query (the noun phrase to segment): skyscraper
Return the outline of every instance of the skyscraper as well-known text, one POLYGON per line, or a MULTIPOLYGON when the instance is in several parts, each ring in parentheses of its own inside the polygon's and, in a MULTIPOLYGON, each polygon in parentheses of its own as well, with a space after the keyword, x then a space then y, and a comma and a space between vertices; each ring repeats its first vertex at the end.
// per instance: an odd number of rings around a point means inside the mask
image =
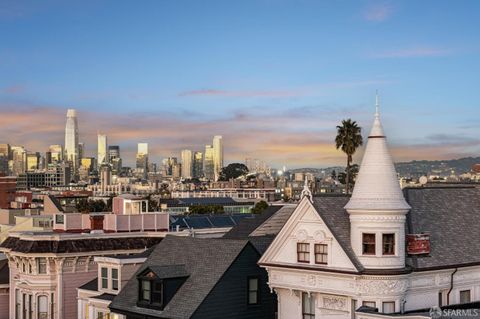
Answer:
POLYGON ((191 150, 182 150, 181 153, 181 161, 182 159, 181 165, 182 163, 181 170, 181 174, 182 178, 188 179, 192 178, 192 163, 193 159, 192 152, 191 150))
POLYGON ((71 162, 73 170, 72 169, 74 176, 79 166, 79 162, 80 158, 79 159, 78 138, 78 131, 77 114, 75 109, 68 109, 67 114, 67 118, 65 132, 65 157, 66 161, 71 162))
POLYGON ((214 148, 210 145, 206 145, 205 148, 204 167, 203 169, 205 178, 211 180, 215 179, 214 162, 214 148))
POLYGON ((26 155, 26 170, 29 171, 35 171, 35 170, 39 169, 40 163, 40 153, 36 152, 28 152, 26 155))
POLYGON ((8 144, 0 144, 0 174, 8 175, 8 163, 11 158, 11 154, 10 145, 8 144))
POLYGON ((107 153, 107 136, 104 134, 98 134, 97 137, 97 155, 98 153, 97 160, 97 164, 99 169, 104 164, 108 162, 107 153))
MULTIPOLYGON (((23 146, 12 146, 11 149, 12 154, 11 167, 11 173, 16 176, 25 172, 26 164, 26 152, 23 146)), ((10 167, 10 162, 9 165, 10 167)))
POLYGON ((193 159, 193 177, 198 178, 202 177, 203 175, 203 153, 201 152, 194 152, 193 159))
POLYGON ((122 161, 120 155, 120 147, 117 145, 112 145, 108 146, 108 160, 109 162, 112 166, 112 173, 113 175, 117 175, 121 172, 122 166, 122 161))
POLYGON ((48 160, 47 163, 48 164, 59 162, 63 160, 63 149, 62 145, 50 145, 49 148, 48 152, 50 152, 50 163, 48 160))
POLYGON ((138 146, 136 158, 136 167, 138 175, 136 176, 146 179, 148 172, 148 143, 138 143, 138 146))
POLYGON ((213 154, 214 176, 214 180, 218 180, 221 171, 223 167, 223 141, 222 136, 216 135, 218 136, 214 136, 213 141, 213 154))

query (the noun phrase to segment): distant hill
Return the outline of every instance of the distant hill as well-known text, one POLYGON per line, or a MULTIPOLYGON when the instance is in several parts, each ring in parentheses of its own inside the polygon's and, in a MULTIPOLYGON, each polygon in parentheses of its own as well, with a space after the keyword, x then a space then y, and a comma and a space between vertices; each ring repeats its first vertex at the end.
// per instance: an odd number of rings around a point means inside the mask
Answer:
MULTIPOLYGON (((395 163, 396 169, 400 176, 405 177, 418 177, 422 175, 431 175, 450 176, 452 173, 457 175, 469 172, 474 164, 480 164, 480 157, 467 157, 465 158, 446 160, 436 160, 432 161, 426 160, 418 160, 407 162, 395 163)), ((317 168, 301 168, 289 170, 290 173, 303 172, 311 173, 317 176, 323 176, 322 172, 325 172, 325 176, 330 176, 333 169, 338 173, 344 171, 344 167, 338 166, 339 167, 317 168)))
POLYGON ((434 175, 447 176, 451 175, 452 173, 457 175, 465 173, 470 172, 473 165, 480 163, 480 157, 469 157, 465 158, 456 159, 448 160, 441 160, 429 161, 425 160, 405 162, 395 164, 397 172, 402 176, 416 176, 424 174, 434 175))

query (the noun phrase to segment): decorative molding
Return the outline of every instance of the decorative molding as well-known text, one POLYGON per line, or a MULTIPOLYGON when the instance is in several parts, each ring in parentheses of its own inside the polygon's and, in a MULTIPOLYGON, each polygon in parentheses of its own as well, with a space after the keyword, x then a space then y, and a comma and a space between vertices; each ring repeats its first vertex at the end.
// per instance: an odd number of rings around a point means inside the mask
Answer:
POLYGON ((403 293, 407 290, 408 286, 408 282, 405 280, 364 280, 366 281, 361 281, 357 283, 357 293, 367 295, 379 295, 394 294, 403 293))
POLYGON ((348 306, 348 300, 346 297, 336 296, 321 296, 322 304, 322 305, 324 309, 341 311, 349 311, 348 306))

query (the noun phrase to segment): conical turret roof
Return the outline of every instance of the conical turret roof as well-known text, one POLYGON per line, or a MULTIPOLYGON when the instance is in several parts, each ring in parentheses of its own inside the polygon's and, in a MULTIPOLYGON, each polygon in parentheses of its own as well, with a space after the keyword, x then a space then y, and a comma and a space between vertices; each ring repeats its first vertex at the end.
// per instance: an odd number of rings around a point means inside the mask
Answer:
POLYGON ((379 211, 402 210, 409 210, 410 206, 406 202, 402 192, 400 186, 392 159, 387 146, 386 137, 380 119, 378 108, 378 98, 377 100, 377 109, 374 120, 358 175, 356 181, 351 198, 345 207, 346 211, 365 210, 379 211))

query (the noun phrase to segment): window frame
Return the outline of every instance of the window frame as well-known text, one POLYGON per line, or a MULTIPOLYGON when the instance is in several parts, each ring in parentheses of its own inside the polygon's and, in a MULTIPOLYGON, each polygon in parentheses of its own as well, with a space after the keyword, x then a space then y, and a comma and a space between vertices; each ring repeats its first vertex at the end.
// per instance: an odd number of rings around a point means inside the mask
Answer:
POLYGON ((46 295, 38 295, 37 298, 37 314, 36 318, 39 319, 47 319, 48 317, 48 296, 46 295), (46 310, 45 312, 41 312, 41 301, 40 303, 41 298, 43 298, 46 300, 45 304, 46 310), (41 317, 41 314, 45 314, 45 317, 41 317))
POLYGON ((39 257, 38 259, 37 257, 37 273, 40 274, 47 274, 47 258, 43 257, 39 257), (44 265, 44 271, 41 271, 42 268, 41 265, 44 265))
POLYGON ((371 256, 375 256, 376 254, 376 233, 362 233, 362 255, 371 256), (366 243, 365 236, 367 236, 369 235, 373 236, 373 241, 367 242, 366 243), (368 249, 365 248, 369 247, 365 245, 373 246, 373 252, 367 252, 368 249))
POLYGON ((362 306, 372 307, 373 308, 377 308, 376 303, 376 301, 373 301, 365 300, 363 301, 362 302, 362 306), (375 305, 373 306, 366 305, 369 303, 375 305))
POLYGON ((260 304, 260 278, 257 276, 248 276, 247 279, 247 304, 250 305, 256 305, 260 304), (257 286, 255 290, 251 288, 250 280, 256 280, 256 284, 257 286), (255 302, 251 302, 250 295, 251 297, 251 293, 255 293, 256 295, 256 300, 255 302))
POLYGON ((326 265, 328 264, 328 244, 322 243, 317 243, 315 244, 314 245, 314 258, 315 264, 319 264, 326 265), (322 252, 318 251, 317 253, 317 247, 320 248, 320 247, 324 249, 324 251, 322 252), (321 262, 317 261, 317 256, 320 256, 322 261, 321 262), (326 259, 325 260, 325 261, 322 260, 326 259))
POLYGON ((460 290, 459 293, 459 302, 460 304, 464 303, 468 303, 472 302, 472 289, 466 289, 464 290, 460 290), (462 301, 462 293, 468 293, 468 301, 462 301))
POLYGON ((313 294, 309 294, 305 292, 302 292, 301 308, 302 314, 302 319, 315 319, 315 311, 316 305, 315 298, 313 294), (309 299, 310 306, 309 309, 305 309, 305 297, 309 299), (310 312, 305 312, 308 311, 310 312))
POLYGON ((111 268, 111 290, 116 291, 120 290, 119 289, 119 272, 118 268, 111 268), (116 278, 114 278, 114 272, 116 272, 116 278))
POLYGON ((310 263, 310 243, 301 242, 297 242, 297 262, 304 263, 310 263), (306 245, 307 249, 308 250, 300 250, 301 246, 302 247, 304 248, 306 245), (302 258, 306 256, 306 257, 309 257, 305 259, 302 258))
POLYGON ((100 272, 101 289, 109 289, 108 280, 109 282, 109 271, 108 267, 101 267, 100 272), (104 269, 106 274, 104 277, 104 272, 103 274, 104 269))
POLYGON ((396 247, 395 233, 383 233, 382 236, 382 255, 389 256, 394 256, 396 255, 395 251, 396 247), (391 236, 393 241, 389 243, 386 242, 386 238, 387 236, 391 236), (391 247, 389 247, 391 251, 391 253, 386 252, 386 245, 391 245, 391 247))
POLYGON ((138 279, 139 286, 138 295, 138 305, 143 306, 162 309, 164 302, 164 280, 156 278, 140 277, 138 279), (142 283, 144 282, 148 282, 150 287, 149 288, 149 300, 143 299, 144 293, 144 289, 142 283), (154 298, 154 294, 160 295, 160 300, 155 302, 154 298), (160 285, 160 290, 157 290, 155 286, 160 285))

